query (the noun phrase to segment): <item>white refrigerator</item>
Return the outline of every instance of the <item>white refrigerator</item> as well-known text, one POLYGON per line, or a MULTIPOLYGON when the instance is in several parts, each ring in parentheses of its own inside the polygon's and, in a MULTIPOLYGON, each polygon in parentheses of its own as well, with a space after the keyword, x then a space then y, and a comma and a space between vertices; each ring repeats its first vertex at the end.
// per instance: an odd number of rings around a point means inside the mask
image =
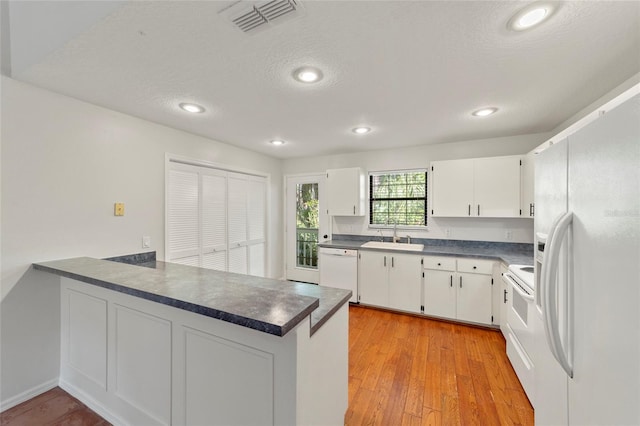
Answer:
POLYGON ((536 397, 533 402, 536 425, 640 425, 640 95, 636 94, 626 101, 537 155, 535 164, 536 306, 534 317, 535 347, 534 354, 536 397))

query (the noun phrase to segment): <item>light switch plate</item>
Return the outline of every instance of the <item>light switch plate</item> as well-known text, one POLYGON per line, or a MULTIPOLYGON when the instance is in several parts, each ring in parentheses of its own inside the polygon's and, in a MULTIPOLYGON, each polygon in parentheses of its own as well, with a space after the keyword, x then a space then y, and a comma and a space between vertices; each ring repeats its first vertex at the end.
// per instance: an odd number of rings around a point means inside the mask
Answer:
POLYGON ((124 203, 115 203, 114 206, 114 216, 124 216, 124 203))
POLYGON ((142 239, 142 247, 145 248, 150 248, 151 244, 151 241, 150 236, 143 236, 142 239))

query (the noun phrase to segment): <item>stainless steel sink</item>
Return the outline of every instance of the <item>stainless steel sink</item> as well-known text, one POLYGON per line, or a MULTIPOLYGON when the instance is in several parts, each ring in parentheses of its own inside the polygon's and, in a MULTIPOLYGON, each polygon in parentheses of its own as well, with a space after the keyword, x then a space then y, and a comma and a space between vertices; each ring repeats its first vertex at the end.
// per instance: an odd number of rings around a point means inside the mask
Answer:
POLYGON ((416 244, 398 243, 388 242, 374 241, 370 241, 364 244, 360 247, 369 248, 388 249, 395 250, 418 251, 422 251, 425 245, 421 244, 416 244))

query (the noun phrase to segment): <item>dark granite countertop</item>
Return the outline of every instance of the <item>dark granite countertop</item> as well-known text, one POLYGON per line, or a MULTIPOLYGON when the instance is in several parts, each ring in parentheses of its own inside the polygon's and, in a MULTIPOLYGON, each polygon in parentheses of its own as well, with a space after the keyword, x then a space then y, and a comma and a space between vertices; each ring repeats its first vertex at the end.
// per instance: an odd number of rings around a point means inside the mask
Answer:
POLYGON ((305 318, 311 316, 311 336, 352 296, 350 291, 301 283, 297 283, 224 272, 189 266, 152 260, 135 265, 85 257, 54 261, 34 263, 34 269, 48 272, 207 316, 278 336, 284 336, 305 318))
MULTIPOLYGON (((490 242, 477 241, 422 239, 412 238, 412 243, 424 244, 424 249, 420 251, 389 249, 396 252, 420 255, 449 256, 476 258, 483 258, 501 261, 507 265, 516 264, 533 265, 534 256, 533 249, 533 244, 490 242)), ((372 239, 370 237, 343 235, 333 235, 331 240, 318 243, 319 247, 382 251, 386 249, 361 247, 365 242, 372 239)), ((401 240, 406 243, 406 238, 401 240)))

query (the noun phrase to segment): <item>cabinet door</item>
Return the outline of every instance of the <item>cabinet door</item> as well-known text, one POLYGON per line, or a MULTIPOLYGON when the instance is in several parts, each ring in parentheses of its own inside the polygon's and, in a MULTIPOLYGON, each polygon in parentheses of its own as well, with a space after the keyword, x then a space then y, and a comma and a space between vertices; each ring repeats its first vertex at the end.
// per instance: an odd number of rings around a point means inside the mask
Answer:
POLYGON ((201 194, 201 202, 200 200, 202 230, 201 234, 202 244, 202 256, 201 267, 225 271, 227 270, 227 203, 227 184, 226 173, 215 170, 203 169, 200 174, 201 194))
POLYGON ((456 318, 456 287, 454 287, 454 272, 435 270, 425 270, 424 287, 424 300, 425 314, 454 319, 456 318))
POLYGON ((503 157, 483 158, 475 159, 474 166, 474 206, 472 206, 472 216, 487 217, 520 217, 520 156, 515 156, 503 157))
POLYGON ((361 303, 379 306, 387 307, 389 303, 388 280, 388 269, 387 265, 391 262, 391 257, 388 253, 378 252, 361 251, 359 255, 358 276, 360 299, 361 303))
POLYGON ((492 308, 492 296, 491 275, 459 273, 455 284, 458 288, 457 301, 457 318, 460 320, 485 324, 491 324, 492 308))
POLYGON ((199 190, 198 171, 183 165, 173 165, 168 175, 167 192, 167 261, 177 263, 195 266, 200 266, 199 214, 198 210, 199 202, 198 196, 199 190))
POLYGON ((389 308, 417 313, 421 313, 421 292, 422 270, 421 256, 406 254, 391 254, 391 262, 389 266, 389 308))
POLYGON ((236 273, 247 274, 248 270, 247 266, 248 256, 247 247, 248 243, 247 214, 247 181, 245 176, 230 173, 228 179, 228 243, 229 247, 228 256, 228 271, 236 273))
POLYGON ((535 156, 534 151, 533 151, 522 157, 521 178, 521 205, 522 217, 533 218, 534 216, 534 170, 535 156))
POLYGON ((448 161, 439 161, 430 163, 432 171, 431 176, 432 188, 431 195, 431 212, 433 217, 467 217, 472 214, 473 194, 473 160, 452 160, 448 161))
POLYGON ((328 214, 334 216, 360 216, 364 215, 364 176, 361 168, 348 168, 344 169, 335 169, 327 170, 327 182, 328 214))

